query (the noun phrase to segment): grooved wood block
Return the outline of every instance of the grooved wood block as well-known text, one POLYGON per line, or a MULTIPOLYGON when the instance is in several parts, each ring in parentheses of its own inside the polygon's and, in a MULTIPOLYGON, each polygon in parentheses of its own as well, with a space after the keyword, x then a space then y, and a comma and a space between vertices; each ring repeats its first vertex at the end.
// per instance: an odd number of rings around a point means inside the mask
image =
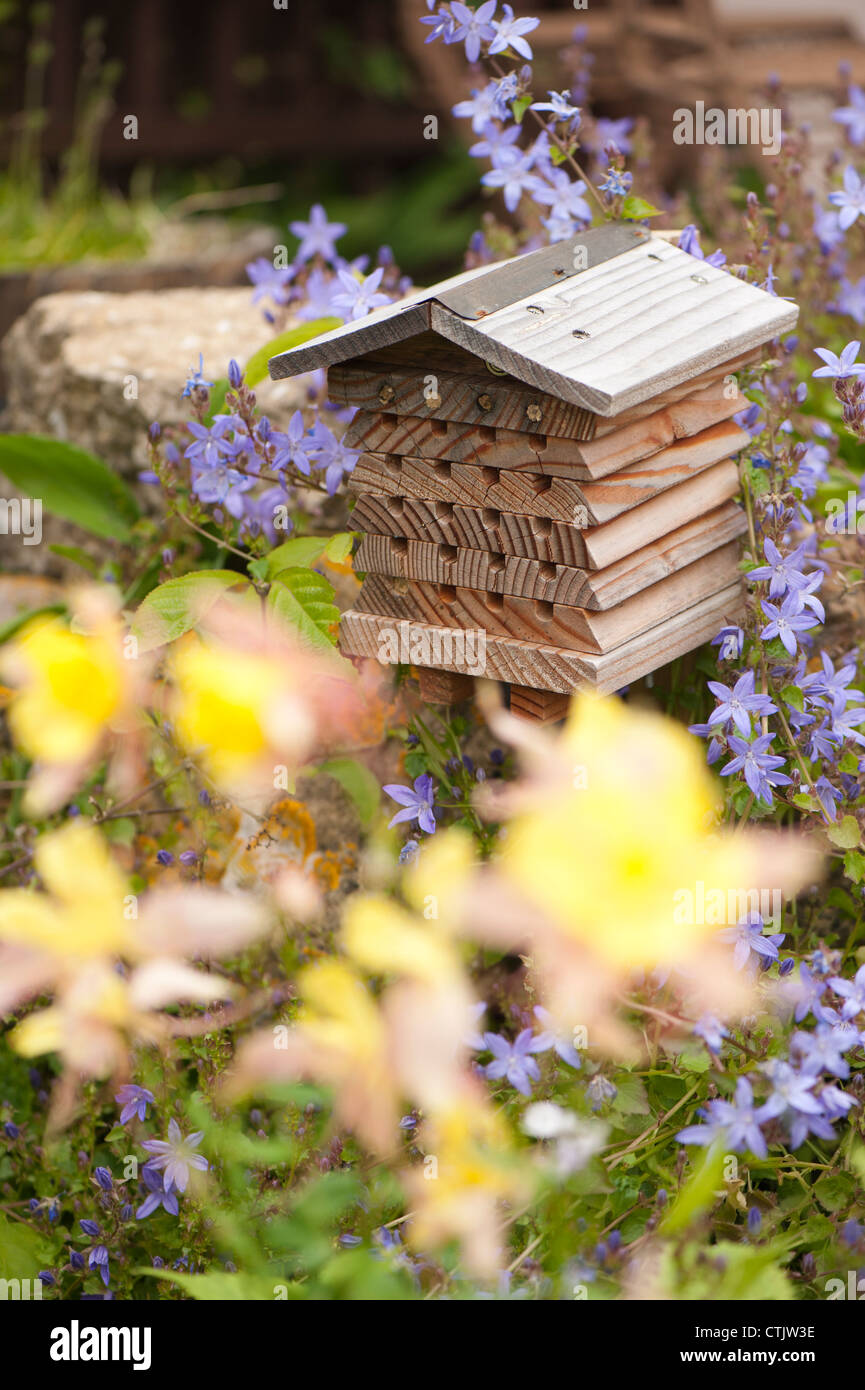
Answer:
POLYGON ((361 494, 352 514, 353 527, 365 531, 497 552, 588 569, 601 569, 735 496, 739 486, 737 466, 727 460, 600 526, 582 529, 542 517, 529 517, 492 508, 479 509, 443 502, 425 502, 420 499, 361 494))
POLYGON ((452 704, 461 702, 471 697, 473 690, 473 684, 471 676, 420 666, 418 673, 421 696, 426 703, 452 704))
POLYGON ((582 482, 542 474, 392 454, 363 454, 348 479, 351 491, 442 501, 483 508, 490 507, 532 516, 539 516, 580 526, 601 524, 685 481, 744 447, 750 436, 731 421, 725 421, 618 471, 597 482, 582 482))
POLYGON ((607 652, 697 601, 729 586, 731 575, 735 574, 737 546, 735 542, 715 551, 611 609, 602 612, 518 596, 492 594, 467 588, 427 584, 368 574, 354 607, 359 611, 465 629, 483 629, 489 633, 556 645, 571 650, 607 652))
POLYGON ((570 703, 570 695, 515 685, 510 685, 509 707, 512 714, 542 724, 557 722, 566 717, 570 703))
POLYGON ((355 558, 355 571, 521 596, 598 610, 608 609, 746 532, 746 517, 736 503, 728 502, 601 570, 592 571, 491 552, 377 534, 366 534, 355 558))
POLYGON ((680 439, 690 438, 746 408, 745 397, 726 395, 722 379, 704 390, 591 441, 555 438, 540 432, 520 432, 487 426, 467 426, 431 419, 359 411, 345 434, 346 447, 382 454, 395 454, 511 469, 588 481, 602 477, 640 459, 649 457, 680 439))
POLYGON ((490 635, 481 643, 468 643, 462 630, 348 610, 342 617, 340 645, 345 655, 372 656, 384 664, 395 661, 491 678, 566 694, 578 688, 593 688, 604 694, 615 691, 712 638, 725 623, 739 617, 743 603, 743 582, 739 579, 733 584, 603 655, 568 651, 556 646, 490 635))

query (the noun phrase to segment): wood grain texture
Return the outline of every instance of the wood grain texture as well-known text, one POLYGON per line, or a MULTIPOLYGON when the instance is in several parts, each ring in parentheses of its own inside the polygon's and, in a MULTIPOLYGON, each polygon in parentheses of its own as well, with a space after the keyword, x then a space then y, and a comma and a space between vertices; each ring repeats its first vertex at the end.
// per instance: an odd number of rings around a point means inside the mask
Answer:
POLYGON ((560 603, 602 611, 616 605, 746 532, 746 517, 738 505, 730 501, 602 570, 591 572, 582 569, 482 551, 379 535, 366 535, 354 560, 356 572, 445 584, 560 603))
POLYGON ((709 597, 606 654, 579 653, 554 646, 495 636, 487 637, 482 651, 475 647, 466 659, 463 644, 466 635, 458 630, 348 610, 341 620, 340 647, 345 655, 371 656, 385 664, 394 659, 418 666, 423 665, 506 681, 512 684, 566 693, 581 688, 593 688, 603 693, 615 691, 711 639, 723 625, 738 618, 745 600, 741 579, 718 594, 709 597))
POLYGON ((750 436, 729 420, 718 425, 592 483, 506 469, 421 459, 397 454, 362 454, 348 480, 351 491, 451 502, 477 507, 491 507, 583 526, 600 525, 741 450, 750 436))
POLYGON ((431 301, 431 329, 531 385, 604 416, 612 416, 696 376, 791 329, 797 320, 798 308, 688 254, 655 237, 645 244, 477 321, 463 320, 431 301))
MULTIPOLYGON (((492 371, 483 361, 446 343, 432 333, 425 333, 377 353, 332 366, 328 373, 328 397, 336 403, 374 413, 384 409, 394 414, 521 431, 539 431, 559 438, 590 439, 635 422, 713 384, 759 360, 759 352, 749 351, 714 369, 668 390, 608 420, 551 395, 531 389, 509 374, 492 371)), ((743 396, 740 409, 748 405, 743 396)))
POLYGON ((415 369, 397 368, 387 360, 368 358, 331 367, 328 373, 328 398, 334 402, 373 413, 384 409, 395 414, 486 426, 518 431, 542 431, 554 437, 592 439, 597 418, 591 412, 525 386, 513 377, 493 374, 477 358, 469 358, 474 370, 457 372, 437 366, 432 352, 426 362, 415 369))
POLYGON ((525 557, 585 569, 602 569, 735 496, 739 486, 737 465, 726 460, 601 525, 582 529, 566 523, 489 508, 480 509, 444 502, 426 502, 421 499, 361 493, 352 514, 352 527, 364 531, 525 557))
POLYGON ((560 439, 540 433, 523 433, 486 426, 465 426, 450 422, 384 413, 358 412, 345 434, 345 446, 379 454, 409 456, 529 472, 581 481, 596 481, 634 462, 650 457, 678 441, 690 439, 727 420, 744 408, 744 398, 726 396, 723 380, 620 429, 590 441, 560 439))
POLYGON ((473 692, 473 683, 470 676, 421 666, 418 671, 421 698, 427 703, 448 705, 458 703, 470 698, 473 692))
POLYGON ((571 650, 606 653, 699 600, 728 586, 737 578, 738 544, 733 541, 608 610, 598 611, 518 596, 492 594, 456 586, 429 584, 368 574, 356 599, 355 610, 402 619, 417 620, 435 625, 484 629, 489 633, 559 646, 571 650))
POLYGON ((509 711, 516 716, 542 724, 556 723, 567 716, 570 703, 570 695, 511 684, 509 688, 509 711))

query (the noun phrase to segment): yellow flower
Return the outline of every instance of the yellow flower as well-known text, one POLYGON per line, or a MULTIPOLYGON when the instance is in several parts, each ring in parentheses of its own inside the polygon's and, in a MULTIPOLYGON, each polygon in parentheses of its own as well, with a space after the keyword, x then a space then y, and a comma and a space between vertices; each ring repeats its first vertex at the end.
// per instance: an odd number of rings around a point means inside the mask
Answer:
POLYGON ((26 889, 11 889, 0 892, 0 939, 68 958, 92 958, 123 953, 130 946, 130 928, 124 914, 128 886, 111 858, 107 846, 96 830, 80 821, 71 821, 60 830, 39 838, 33 860, 49 894, 36 893, 26 889))
POLYGON ((676 896, 699 881, 716 888, 745 890, 755 883, 755 854, 745 839, 712 831, 718 798, 699 743, 675 722, 643 710, 629 708, 614 698, 581 697, 575 702, 545 777, 521 802, 504 841, 501 868, 507 879, 567 934, 615 967, 671 965, 692 955, 701 940, 717 931, 717 923, 698 924, 677 919, 676 896))
POLYGON ((119 645, 104 631, 88 634, 70 631, 59 618, 40 618, 29 624, 12 648, 6 662, 20 687, 12 700, 8 715, 13 736, 21 748, 32 758, 45 763, 77 763, 89 759, 98 746, 107 726, 123 704, 125 684, 124 659, 119 645))
POLYGON ((530 1195, 532 1180, 529 1171, 509 1149, 507 1130, 498 1113, 488 1105, 482 1093, 467 1090, 464 1098, 424 1123, 419 1142, 427 1154, 422 1169, 414 1168, 406 1177, 416 1213, 406 1231, 412 1245, 422 1250, 456 1239, 461 1242, 466 1267, 477 1276, 492 1276, 501 1265, 502 1204, 522 1202, 530 1195))
POLYGON ((353 899, 347 904, 343 918, 342 942, 347 952, 364 968, 375 974, 403 974, 431 984, 454 978, 460 973, 459 957, 446 938, 423 924, 388 898, 377 894, 353 899))
POLYGON ((312 738, 312 722, 299 692, 293 689, 290 674, 279 660, 262 652, 243 650, 217 642, 205 642, 192 635, 173 651, 170 667, 175 690, 173 718, 178 737, 189 753, 203 753, 204 763, 216 781, 232 787, 251 774, 271 750, 303 754, 312 738))

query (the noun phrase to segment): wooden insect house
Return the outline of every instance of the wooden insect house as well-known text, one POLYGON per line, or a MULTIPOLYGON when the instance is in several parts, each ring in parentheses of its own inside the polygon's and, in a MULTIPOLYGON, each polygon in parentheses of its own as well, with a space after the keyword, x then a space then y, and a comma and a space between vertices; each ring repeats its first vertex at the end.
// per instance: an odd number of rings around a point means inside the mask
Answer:
POLYGON ((351 476, 354 527, 364 535, 354 564, 365 577, 355 607, 341 619, 342 651, 418 667, 425 699, 452 702, 470 694, 472 675, 508 683, 512 711, 544 721, 560 718, 575 689, 614 691, 707 641, 740 612, 742 598, 737 541, 745 528, 734 456, 749 439, 731 417, 747 407, 734 373, 760 358, 762 346, 795 324, 798 308, 680 250, 641 227, 618 223, 498 265, 464 273, 271 359, 274 378, 328 367, 330 399, 357 408, 345 442, 364 451, 351 476))

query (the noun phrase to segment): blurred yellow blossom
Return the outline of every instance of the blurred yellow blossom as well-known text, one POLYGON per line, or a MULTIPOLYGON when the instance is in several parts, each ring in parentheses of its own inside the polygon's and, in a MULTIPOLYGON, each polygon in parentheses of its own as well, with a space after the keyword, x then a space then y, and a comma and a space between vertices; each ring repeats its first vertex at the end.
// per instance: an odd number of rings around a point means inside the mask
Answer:
MULTIPOLYGON (((140 724, 139 705, 146 699, 147 664, 137 661, 134 642, 125 637, 117 612, 117 597, 99 589, 82 589, 70 596, 73 613, 71 628, 61 617, 40 617, 29 623, 2 654, 0 669, 15 688, 7 716, 14 740, 36 765, 27 794, 26 808, 30 814, 41 815, 57 808, 71 794, 106 751, 109 734, 128 734, 140 724)), ((124 786, 128 783, 133 746, 118 739, 117 776, 124 786)))

